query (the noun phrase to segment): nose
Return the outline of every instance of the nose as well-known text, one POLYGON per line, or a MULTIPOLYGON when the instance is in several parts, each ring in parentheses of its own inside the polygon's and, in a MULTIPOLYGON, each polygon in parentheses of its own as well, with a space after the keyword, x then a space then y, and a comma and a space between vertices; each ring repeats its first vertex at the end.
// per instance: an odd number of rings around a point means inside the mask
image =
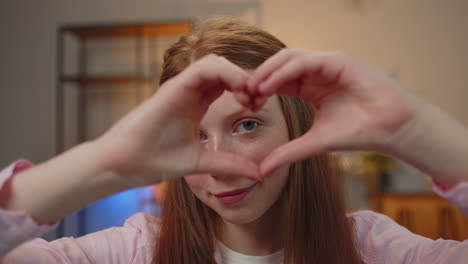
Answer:
MULTIPOLYGON (((218 152, 231 153, 235 153, 235 149, 232 143, 229 139, 224 138, 222 135, 212 135, 207 141, 205 144, 205 149, 209 151, 218 152)), ((213 175, 213 174, 210 176, 217 180, 221 180, 225 181, 231 177, 225 174, 213 175)))
POLYGON ((205 148, 209 151, 218 152, 235 153, 234 147, 230 140, 221 135, 212 135, 205 144, 205 148))

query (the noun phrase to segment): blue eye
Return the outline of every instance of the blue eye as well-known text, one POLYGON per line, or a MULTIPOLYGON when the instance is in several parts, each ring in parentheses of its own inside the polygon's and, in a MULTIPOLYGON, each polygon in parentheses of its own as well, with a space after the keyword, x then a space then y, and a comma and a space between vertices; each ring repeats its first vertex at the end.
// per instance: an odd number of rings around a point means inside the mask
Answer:
POLYGON ((246 120, 239 124, 238 128, 240 131, 238 132, 249 132, 255 129, 256 129, 259 124, 259 123, 253 120, 246 120))
POLYGON ((242 123, 243 128, 244 128, 249 131, 254 129, 254 128, 259 124, 253 121, 246 121, 242 123))

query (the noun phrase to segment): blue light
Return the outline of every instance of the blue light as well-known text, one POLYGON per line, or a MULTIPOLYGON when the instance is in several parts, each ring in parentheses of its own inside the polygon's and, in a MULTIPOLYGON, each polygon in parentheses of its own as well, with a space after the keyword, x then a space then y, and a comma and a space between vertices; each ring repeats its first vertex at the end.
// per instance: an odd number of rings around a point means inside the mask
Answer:
POLYGON ((139 211, 139 199, 142 188, 135 188, 118 193, 91 204, 86 209, 86 218, 85 229, 86 233, 90 233, 102 230, 114 226, 122 226, 126 219, 139 211))

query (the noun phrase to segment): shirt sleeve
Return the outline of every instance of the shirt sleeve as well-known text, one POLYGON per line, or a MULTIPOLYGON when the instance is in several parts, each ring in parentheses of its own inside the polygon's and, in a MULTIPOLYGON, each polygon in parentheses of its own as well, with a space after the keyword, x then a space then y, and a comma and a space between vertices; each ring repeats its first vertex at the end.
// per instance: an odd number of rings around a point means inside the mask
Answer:
POLYGON ((370 211, 360 211, 351 214, 356 230, 356 242, 363 258, 364 263, 372 264, 397 263, 419 264, 434 263, 443 263, 460 264, 465 263, 468 259, 468 240, 462 241, 447 240, 441 239, 433 240, 413 233, 397 223, 387 216, 370 211))
MULTIPOLYGON (((0 207, 0 258, 13 249, 22 243, 45 234, 52 230, 57 226, 56 224, 48 225, 47 224, 41 225, 34 221, 30 215, 22 211, 12 211, 6 210, 0 207)), ((13 178, 16 174, 33 166, 30 162, 24 159, 20 159, 12 163, 12 164, 0 171, 0 199, 8 199, 10 185, 13 178)))
POLYGON ((468 181, 463 181, 458 183, 454 186, 450 188, 445 188, 441 185, 435 181, 433 181, 433 189, 438 195, 452 203, 456 207, 463 211, 468 216, 468 181))

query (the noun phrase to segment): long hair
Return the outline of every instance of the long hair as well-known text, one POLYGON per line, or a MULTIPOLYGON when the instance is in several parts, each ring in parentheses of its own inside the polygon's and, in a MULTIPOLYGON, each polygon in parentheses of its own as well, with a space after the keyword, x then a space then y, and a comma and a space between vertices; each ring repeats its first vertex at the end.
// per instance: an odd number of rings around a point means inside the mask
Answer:
MULTIPOLYGON (((353 224, 346 217, 344 201, 341 181, 333 170, 328 156, 324 154, 314 156, 305 160, 291 164, 288 179, 282 195, 287 204, 284 234, 277 234, 283 236, 284 246, 284 264, 327 263, 360 263, 360 259, 355 243, 353 224)), ((247 70, 253 70, 274 54, 287 46, 270 34, 254 26, 235 19, 224 17, 218 17, 207 20, 189 33, 183 36, 165 52, 161 84, 179 73, 195 60, 211 53, 219 55, 247 70)), ((153 263, 158 264, 215 263, 214 255, 215 227, 217 215, 213 210, 201 202, 192 192, 183 178, 168 181, 164 202, 160 230, 156 242, 153 263)), ((297 97, 278 96, 287 125, 290 139, 296 138, 304 134, 313 124, 313 110, 310 104, 297 97)))

